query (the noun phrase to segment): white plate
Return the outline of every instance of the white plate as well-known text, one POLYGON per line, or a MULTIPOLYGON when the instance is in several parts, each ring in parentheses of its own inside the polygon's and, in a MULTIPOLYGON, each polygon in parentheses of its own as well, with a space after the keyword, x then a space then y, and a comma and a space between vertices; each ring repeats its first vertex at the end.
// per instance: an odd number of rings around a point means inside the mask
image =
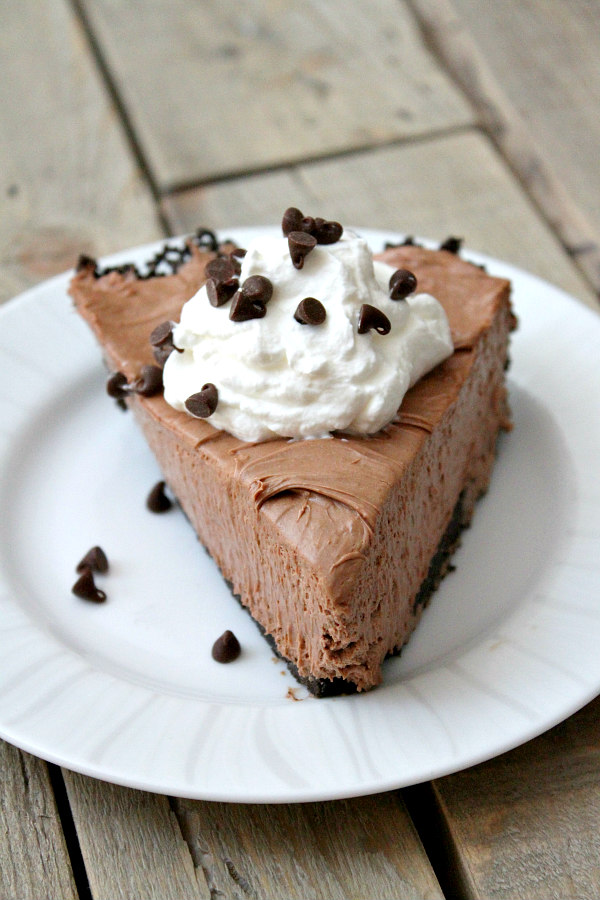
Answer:
MULTIPOLYGON (((236 603, 178 509, 160 517, 145 511, 145 497, 160 473, 131 420, 106 399, 100 352, 66 296, 68 273, 27 292, 0 310, 0 736, 38 756, 108 781, 174 795, 227 801, 284 802, 348 797, 405 786, 459 770, 525 742, 574 712, 600 691, 600 482, 597 463, 600 458, 600 318, 551 285, 505 264, 484 259, 491 272, 511 277, 520 328, 514 337, 510 381, 515 430, 502 441, 493 481, 455 558, 458 570, 443 582, 403 655, 385 663, 385 684, 369 694, 318 700, 308 697, 274 657, 252 621, 236 603), (113 567, 100 581, 110 599, 98 607, 71 596, 75 563, 95 543, 104 547, 113 567), (240 660, 226 667, 211 661, 212 641, 228 627, 237 634, 244 648, 240 660)), ((155 246, 120 253, 113 261, 148 259, 155 246)), ((376 250, 395 235, 364 231, 376 250)), ((249 230, 228 231, 244 245, 249 230)))

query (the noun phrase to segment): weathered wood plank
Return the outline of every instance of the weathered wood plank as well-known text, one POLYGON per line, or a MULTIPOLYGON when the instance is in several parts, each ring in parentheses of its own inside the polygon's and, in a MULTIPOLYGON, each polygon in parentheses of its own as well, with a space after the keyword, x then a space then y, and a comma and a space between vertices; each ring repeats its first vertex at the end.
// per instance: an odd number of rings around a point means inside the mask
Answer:
POLYGON ((108 784, 70 772, 64 771, 64 777, 94 900, 115 900, 142 896, 146 900, 198 900, 211 897, 202 870, 196 868, 166 797, 108 784))
POLYGON ((443 895, 399 794, 390 793, 356 800, 294 805, 231 805, 176 800, 176 807, 183 831, 199 866, 203 867, 213 895, 242 900, 249 897, 264 900, 333 900, 384 898, 437 898, 443 895))
POLYGON ((349 224, 385 228, 442 240, 451 233, 463 237, 469 247, 516 264, 566 289, 593 306, 596 298, 562 247, 487 140, 473 130, 463 134, 372 150, 275 172, 205 186, 163 199, 164 212, 176 231, 189 231, 199 225, 218 227, 279 223, 283 209, 290 205, 349 224))
POLYGON ((9 899, 38 900, 42 897, 52 900, 75 900, 78 896, 63 833, 45 763, 5 743, 0 740, 0 897, 9 899))
POLYGON ((451 837, 450 859, 461 895, 472 900, 514 900, 517 896, 534 900, 594 899, 600 896, 600 728, 600 702, 599 698, 562 724, 541 737, 490 762, 435 782, 433 788, 436 807, 429 807, 430 820, 438 835, 445 830, 451 837))
POLYGON ((101 85, 85 37, 66 0, 25 0, 17 4, 3 4, 0 53, 3 62, 0 94, 0 292, 4 299, 48 276, 69 268, 81 251, 99 255, 160 236, 161 232, 152 199, 134 163, 121 127, 101 85))
POLYGON ((530 3, 487 4, 484 16, 475 0, 464 0, 470 15, 461 20, 450 0, 408 0, 422 27, 424 38, 471 101, 481 123, 600 297, 600 177, 597 163, 600 99, 600 67, 597 50, 598 0, 586 3, 569 0, 568 6, 559 0, 534 0, 530 3), (577 108, 578 129, 586 134, 586 141, 577 140, 591 152, 575 155, 573 137, 564 125, 577 108), (551 111, 558 103, 547 94, 558 75, 565 82, 560 95, 570 113, 551 111), (474 40, 468 28, 476 27, 486 52, 497 60, 494 72, 474 40), (572 47, 559 64, 565 41, 572 47), (563 123, 563 136, 558 136, 559 122, 563 123), (574 13, 582 11, 579 21, 574 13), (519 114, 519 98, 523 98, 519 114), (503 50, 505 42, 511 49, 503 50))
POLYGON ((461 125, 473 120, 469 106, 425 50, 411 14, 395 0, 383 0, 367 6, 358 0, 304 0, 279 0, 249 5, 213 0, 192 4, 182 0, 152 0, 141 19, 137 5, 116 0, 80 1, 161 190, 232 173, 240 173, 461 125))

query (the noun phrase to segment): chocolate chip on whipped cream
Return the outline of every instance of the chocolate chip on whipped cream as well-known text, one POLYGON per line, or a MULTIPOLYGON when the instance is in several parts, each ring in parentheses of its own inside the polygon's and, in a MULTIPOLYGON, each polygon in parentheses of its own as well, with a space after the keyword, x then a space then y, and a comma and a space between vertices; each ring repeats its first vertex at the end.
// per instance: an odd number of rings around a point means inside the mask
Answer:
POLYGON ((238 640, 232 631, 227 630, 214 642, 211 653, 214 660, 220 663, 226 664, 231 662, 238 658, 241 652, 241 647, 238 640))
POLYGON ((397 269, 390 278, 389 283, 389 298, 396 301, 403 300, 415 291, 417 284, 417 280, 414 274, 406 269, 397 269))
POLYGON ((215 385, 211 383, 206 383, 199 392, 189 396, 185 402, 185 407, 190 414, 198 418, 209 418, 215 411, 218 404, 218 391, 215 385))
POLYGON ((233 322, 241 322, 263 317, 266 313, 266 306, 273 294, 273 284, 269 279, 261 275, 252 275, 244 281, 241 288, 234 296, 229 317, 233 322))
POLYGON ((359 334, 364 334, 371 330, 374 330, 381 335, 385 335, 389 333, 391 329, 391 323, 388 317, 379 309, 369 304, 363 304, 360 309, 357 329, 359 334))
POLYGON ((241 272, 241 261, 246 254, 246 250, 242 248, 236 248, 229 254, 229 258, 234 268, 236 274, 239 275, 241 272))
POLYGON ((298 208, 290 207, 285 212, 282 219, 282 234, 287 237, 293 232, 302 232, 314 236, 318 244, 329 244, 337 242, 343 234, 343 228, 339 222, 326 220, 320 217, 304 216, 298 208))
POLYGON ((103 549, 99 546, 94 546, 85 554, 76 567, 76 571, 81 573, 88 569, 102 573, 107 573, 109 566, 108 559, 103 549))
POLYGON ((150 342, 155 360, 160 367, 164 366, 166 360, 172 351, 178 349, 174 346, 172 334, 174 322, 166 321, 155 327, 150 336, 150 342))
POLYGON ((212 306, 219 307, 228 302, 235 294, 239 287, 239 280, 235 276, 225 281, 219 281, 214 278, 209 278, 206 283, 206 288, 208 299, 212 306))
POLYGON ((326 316, 326 310, 322 303, 317 299, 312 297, 306 297, 298 305, 294 314, 294 318, 299 324, 306 325, 318 325, 324 323, 326 316))
POLYGON ((307 255, 314 249, 317 244, 317 239, 311 234, 298 231, 291 231, 288 236, 288 243, 290 255, 293 264, 296 269, 302 269, 304 265, 304 261, 307 255))

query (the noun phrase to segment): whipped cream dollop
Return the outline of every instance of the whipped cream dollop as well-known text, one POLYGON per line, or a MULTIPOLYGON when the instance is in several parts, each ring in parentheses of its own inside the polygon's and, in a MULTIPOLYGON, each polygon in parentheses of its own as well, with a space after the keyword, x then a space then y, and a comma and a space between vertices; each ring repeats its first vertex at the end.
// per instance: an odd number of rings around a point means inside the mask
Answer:
POLYGON ((449 324, 441 304, 429 294, 415 293, 402 300, 391 300, 388 284, 394 268, 374 261, 366 241, 348 230, 332 244, 318 244, 306 254, 300 269, 293 265, 287 237, 262 236, 251 242, 242 261, 239 285, 256 274, 267 278, 273 284, 263 317, 233 322, 229 312, 235 298, 216 307, 210 304, 205 285, 183 306, 179 323, 173 327, 174 350, 164 365, 164 397, 177 410, 186 411, 186 399, 213 385, 219 396, 208 420, 215 428, 225 430, 244 441, 262 441, 279 436, 291 438, 322 438, 334 431, 363 435, 375 433, 395 418, 405 392, 423 375, 453 353, 449 324), (316 298, 325 310, 325 319, 318 324, 302 324, 293 317, 304 298, 316 298), (384 314, 391 326, 387 334, 373 326, 359 334, 359 320, 365 304, 384 314))

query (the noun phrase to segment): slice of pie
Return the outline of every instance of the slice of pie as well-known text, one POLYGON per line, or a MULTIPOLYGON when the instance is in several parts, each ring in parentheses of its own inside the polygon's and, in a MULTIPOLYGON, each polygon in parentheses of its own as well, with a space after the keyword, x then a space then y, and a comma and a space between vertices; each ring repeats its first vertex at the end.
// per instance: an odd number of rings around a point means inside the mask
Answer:
MULTIPOLYGON (((418 622, 428 599, 446 573, 462 529, 470 522, 476 500, 488 487, 499 430, 510 427, 504 380, 509 332, 514 326, 507 281, 492 277, 448 249, 430 250, 409 243, 387 249, 378 258, 394 268, 413 272, 421 290, 440 300, 449 322, 455 351, 408 390, 394 420, 371 437, 338 432, 323 439, 244 441, 210 425, 211 401, 201 418, 169 406, 153 378, 162 340, 170 351, 167 332, 155 331, 153 348, 148 340, 157 327, 180 318, 182 308, 206 280, 206 263, 231 252, 232 246, 215 247, 204 233, 181 250, 168 249, 143 276, 132 266, 100 271, 93 260, 83 259, 69 289, 78 310, 95 332, 111 373, 111 393, 125 396, 167 481, 201 540, 237 596, 293 673, 317 697, 371 688, 381 682, 383 659, 400 651, 418 622), (172 262, 170 274, 158 274, 164 263, 172 262)), ((220 283, 212 284, 214 305, 237 303, 220 283)))

